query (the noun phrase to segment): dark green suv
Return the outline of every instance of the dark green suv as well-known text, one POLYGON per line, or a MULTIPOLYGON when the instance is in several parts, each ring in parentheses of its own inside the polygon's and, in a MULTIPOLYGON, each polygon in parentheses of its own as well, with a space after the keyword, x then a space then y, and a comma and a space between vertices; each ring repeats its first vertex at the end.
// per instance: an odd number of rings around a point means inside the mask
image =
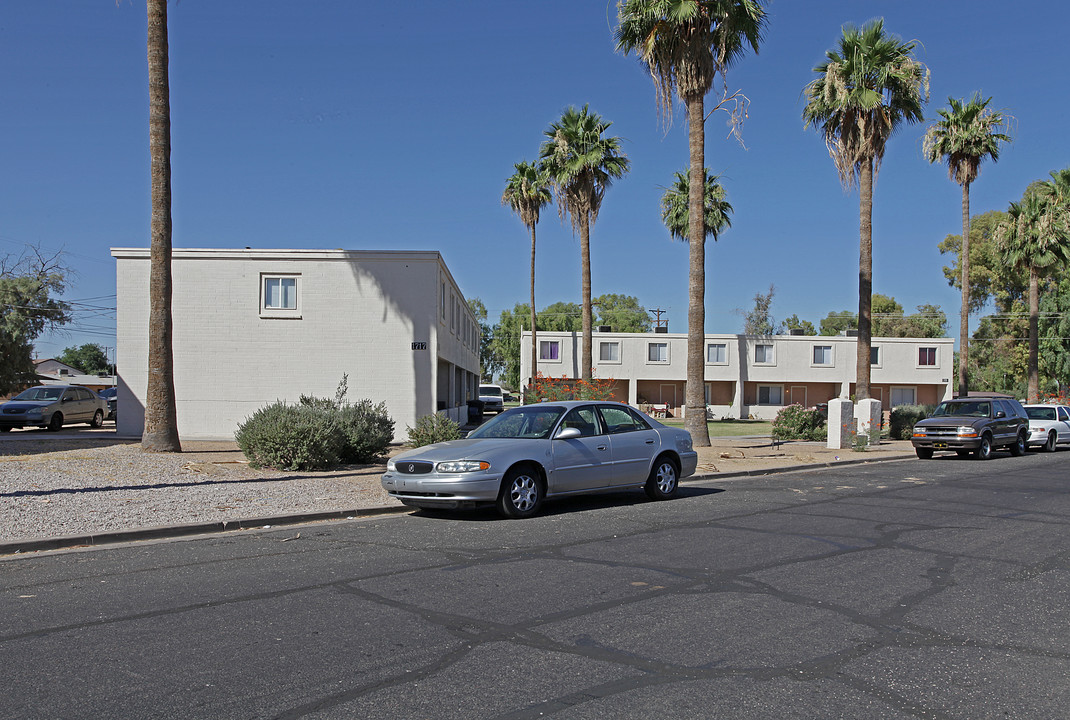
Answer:
POLYGON ((1019 456, 1025 453, 1029 429, 1027 414, 1019 402, 1012 398, 968 397, 941 402, 931 416, 915 424, 912 435, 912 443, 920 459, 931 459, 935 450, 955 450, 960 457, 972 456, 980 460, 989 460, 994 448, 1008 448, 1012 455, 1019 456))

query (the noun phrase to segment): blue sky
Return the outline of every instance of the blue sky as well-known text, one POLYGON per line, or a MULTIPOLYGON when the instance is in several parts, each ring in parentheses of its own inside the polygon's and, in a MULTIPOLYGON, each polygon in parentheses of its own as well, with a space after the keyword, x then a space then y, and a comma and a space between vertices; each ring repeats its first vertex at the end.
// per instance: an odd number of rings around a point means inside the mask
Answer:
MULTIPOLYGON (((180 0, 170 3, 174 247, 439 249, 466 296, 482 298, 493 318, 527 298, 530 239, 519 220, 499 200, 513 162, 535 159, 546 128, 569 105, 590 104, 622 139, 633 170, 609 189, 592 236, 593 294, 634 294, 646 308, 664 308, 672 332, 686 331, 687 245, 669 239, 658 214, 661 191, 688 162, 684 113, 667 130, 659 120, 652 81, 634 58, 614 53, 615 0, 558 0, 373 3, 356 0, 180 0)), ((721 176, 735 210, 731 227, 707 253, 707 332, 738 332, 755 294, 776 285, 773 313, 779 320, 794 313, 816 324, 831 311, 857 309, 858 196, 843 190, 819 134, 803 130, 801 91, 845 24, 883 17, 889 32, 920 43, 917 55, 933 73, 925 124, 901 131, 889 144, 874 197, 874 290, 894 297, 909 310, 922 303, 940 304, 956 329, 959 295, 943 278, 937 243, 960 230, 960 188, 922 157, 921 135, 947 99, 981 92, 1014 117, 1014 139, 997 164, 985 164, 972 190, 972 212, 1006 208, 1033 181, 1070 164, 1070 142, 1064 129, 1070 103, 1061 55, 1070 9, 1056 2, 1013 13, 1005 2, 969 1, 772 0, 765 43, 730 71, 727 83, 751 99, 743 146, 728 137, 723 113, 707 121, 706 163, 721 176)), ((18 253, 27 243, 65 252, 77 271, 65 296, 81 308, 72 327, 37 342, 40 358, 88 341, 114 348, 114 266, 109 247, 147 247, 150 213, 145 3, 131 0, 36 0, 6 4, 0 25, 0 253, 18 253)), ((580 300, 579 241, 550 206, 538 226, 537 305, 580 300)))

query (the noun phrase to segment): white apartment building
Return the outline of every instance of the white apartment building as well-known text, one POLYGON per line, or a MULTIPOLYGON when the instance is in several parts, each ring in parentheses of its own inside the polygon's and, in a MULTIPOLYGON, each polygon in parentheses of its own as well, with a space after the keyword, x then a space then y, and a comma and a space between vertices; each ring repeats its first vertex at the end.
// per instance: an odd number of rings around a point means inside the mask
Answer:
MULTIPOLYGON (((255 249, 174 249, 173 254, 173 345, 179 433, 183 438, 232 438, 237 426, 259 408, 278 400, 294 402, 302 395, 332 397, 344 373, 348 375, 348 401, 385 402, 399 440, 419 417, 441 410, 462 424, 467 418, 466 400, 477 396, 479 373, 479 326, 438 251, 269 250, 255 249)), ((117 247, 111 251, 117 262, 118 432, 138 436, 143 432, 148 363, 149 249, 117 247)))
MULTIPOLYGON (((783 406, 795 403, 808 407, 853 394, 856 375, 856 337, 779 335, 775 336, 707 335, 704 343, 706 404, 709 417, 773 419, 783 406)), ((682 417, 687 371, 687 334, 594 332, 593 337, 594 378, 613 378, 615 399, 638 406, 654 405, 672 417, 682 417)), ((952 396, 953 338, 873 338, 871 357, 871 397, 880 400, 885 409, 904 404, 933 404, 952 396)), ((580 377, 581 333, 540 331, 538 371, 547 377, 580 377)), ((531 332, 524 332, 521 343, 521 379, 530 377, 531 332)))

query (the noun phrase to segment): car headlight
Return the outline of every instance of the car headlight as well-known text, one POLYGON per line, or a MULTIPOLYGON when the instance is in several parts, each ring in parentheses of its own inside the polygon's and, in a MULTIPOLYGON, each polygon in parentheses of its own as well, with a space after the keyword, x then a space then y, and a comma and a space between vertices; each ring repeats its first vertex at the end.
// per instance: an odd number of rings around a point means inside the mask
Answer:
POLYGON ((960 437, 976 437, 979 435, 975 427, 969 426, 960 426, 957 430, 957 435, 960 437))
POLYGON ((396 471, 396 463, 394 459, 389 459, 386 464, 386 468, 388 472, 392 472, 396 471))
POLYGON ((917 427, 913 429, 913 437, 926 437, 927 433, 925 427, 917 427))
POLYGON ((474 472, 491 469, 490 463, 485 461, 448 461, 444 462, 439 462, 436 466, 436 471, 444 473, 457 473, 474 472))
POLYGON ((42 408, 34 408, 36 409, 31 409, 27 411, 27 416, 30 417, 30 416, 37 417, 41 417, 42 413, 42 408))

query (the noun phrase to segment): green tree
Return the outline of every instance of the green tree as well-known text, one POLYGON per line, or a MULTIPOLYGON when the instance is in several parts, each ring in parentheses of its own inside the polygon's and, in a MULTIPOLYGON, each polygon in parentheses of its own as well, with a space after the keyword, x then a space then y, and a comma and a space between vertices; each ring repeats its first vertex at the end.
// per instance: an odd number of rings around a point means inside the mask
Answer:
POLYGON ((860 28, 844 25, 838 48, 826 52, 827 61, 813 68, 818 77, 805 87, 806 104, 803 114, 805 126, 819 128, 845 188, 859 187, 860 207, 859 291, 856 397, 863 400, 870 397, 872 319, 871 314, 872 280, 872 216, 873 182, 883 158, 887 141, 899 127, 922 121, 922 106, 928 95, 928 70, 912 56, 916 43, 902 41, 885 33, 882 20, 875 20, 860 28))
MULTIPOLYGON (((661 200, 662 220, 670 232, 672 238, 689 242, 690 224, 689 220, 690 186, 688 175, 682 172, 676 172, 672 186, 666 188, 661 200)), ((726 190, 718 183, 719 177, 712 175, 707 167, 704 171, 703 190, 703 206, 705 215, 703 225, 706 239, 711 237, 716 241, 721 233, 731 225, 731 215, 733 208, 726 198, 726 190)))
POLYGON ((776 322, 771 313, 771 307, 776 288, 772 284, 766 294, 758 293, 754 296, 754 308, 745 314, 744 329, 744 334, 766 336, 778 334, 782 327, 776 322))
POLYGON ((58 255, 45 257, 35 248, 30 248, 19 257, 9 256, 0 259, 0 394, 5 395, 34 383, 36 375, 33 360, 33 342, 43 331, 56 329, 69 321, 69 305, 56 297, 63 292, 68 271, 61 263, 58 255))
POLYGON ((1041 373, 1039 385, 1053 390, 1065 388, 1070 384, 1070 276, 1064 274, 1057 283, 1053 282, 1040 301, 1039 346, 1040 369, 1041 373))
POLYGON ((757 54, 766 21, 766 14, 761 4, 753 0, 618 0, 617 49, 625 54, 634 52, 650 73, 655 85, 657 102, 667 119, 671 119, 673 96, 678 95, 687 109, 689 157, 689 289, 687 379, 685 393, 685 424, 696 446, 710 446, 705 407, 705 271, 704 182, 698 181, 705 176, 705 98, 720 75, 724 89, 721 101, 713 110, 732 105, 733 130, 738 132, 738 124, 745 115, 744 98, 739 92, 729 95, 726 82, 727 68, 742 57, 748 46, 757 54))
POLYGON ((147 53, 148 59, 150 134, 151 196, 148 368, 142 449, 149 452, 180 452, 174 380, 171 259, 172 253, 171 182, 171 150, 168 58, 167 0, 147 0, 148 32, 147 53))
POLYGON ((493 354, 500 360, 502 367, 501 374, 506 384, 512 387, 520 387, 521 343, 521 333, 526 329, 529 322, 530 310, 528 304, 519 303, 511 310, 503 310, 498 323, 495 327, 491 345, 493 354))
POLYGON ((1070 168, 1058 173, 1052 172, 1052 181, 1043 183, 1037 190, 1028 190, 1020 202, 1012 202, 1008 211, 1011 219, 1000 226, 998 236, 1007 263, 1027 269, 1029 273, 1028 311, 1029 315, 1028 341, 1029 345, 1027 398, 1031 402, 1036 402, 1039 396, 1039 288, 1041 279, 1061 270, 1070 262, 1070 168))
POLYGON ((938 110, 941 119, 932 124, 926 133, 923 145, 924 153, 931 164, 940 161, 946 162, 950 179, 961 186, 962 240, 961 244, 960 279, 961 296, 959 366, 958 383, 960 396, 968 396, 968 376, 970 292, 971 287, 969 271, 970 251, 970 185, 978 176, 981 162, 988 157, 997 162, 1001 144, 1010 142, 1011 138, 1003 132, 1004 120, 1002 113, 987 108, 991 98, 982 100, 978 93, 964 102, 948 97, 950 108, 938 110))
POLYGON ((66 348, 57 359, 64 364, 69 365, 88 375, 102 375, 109 374, 110 367, 105 350, 101 345, 93 343, 87 343, 80 346, 66 348))
POLYGON ((800 319, 796 314, 793 315, 783 321, 782 325, 785 330, 789 332, 793 330, 802 330, 801 334, 805 336, 816 336, 818 333, 813 324, 809 321, 800 319))
POLYGON ((821 319, 819 333, 822 336, 837 336, 849 330, 857 330, 857 314, 849 310, 834 312, 829 312, 825 319, 821 319))
POLYGON ((537 342, 535 310, 536 228, 542 208, 552 200, 549 177, 544 168, 537 164, 522 162, 514 165, 514 174, 507 179, 506 186, 502 196, 502 203, 509 206, 520 218, 523 223, 530 231, 531 248, 530 267, 530 302, 532 334, 531 357, 532 374, 537 367, 537 342))
POLYGON ((621 138, 604 135, 611 125, 585 105, 581 111, 571 106, 545 132, 546 140, 540 148, 540 158, 551 179, 562 219, 567 214, 571 219, 573 230, 579 230, 581 251, 582 338, 581 357, 581 378, 590 381, 592 374, 592 325, 590 247, 590 230, 597 218, 606 189, 629 171, 630 163, 621 149, 621 138))
MULTIPOLYGON (((979 313, 990 300, 999 311, 1007 311, 1015 301, 1025 299, 1028 289, 1028 276, 1021 269, 1006 264, 996 239, 996 232, 1000 224, 1009 219, 1007 213, 1000 211, 990 211, 971 218, 968 256, 969 294, 970 312, 979 313)), ((954 261, 952 265, 943 267, 943 272, 951 287, 961 287, 962 271, 962 235, 949 235, 937 246, 942 255, 950 255, 954 261)))
POLYGON ((906 316, 903 306, 892 297, 874 293, 872 300, 873 335, 879 337, 914 337, 925 338, 946 337, 947 316, 937 305, 918 305, 916 314, 906 316))
POLYGON ((582 331, 582 309, 579 304, 559 301, 549 305, 537 313, 537 326, 543 330, 561 332, 575 332, 582 331))
POLYGON ((597 324, 609 326, 616 332, 624 332, 643 333, 652 331, 652 322, 649 314, 646 309, 642 307, 636 297, 617 294, 604 294, 593 299, 593 304, 597 311, 597 324))
POLYGON ((469 298, 468 303, 469 307, 476 319, 480 330, 479 354, 480 360, 480 376, 482 380, 489 382, 504 370, 504 364, 498 355, 493 340, 496 333, 495 328, 487 324, 488 313, 484 304, 479 298, 469 298))

